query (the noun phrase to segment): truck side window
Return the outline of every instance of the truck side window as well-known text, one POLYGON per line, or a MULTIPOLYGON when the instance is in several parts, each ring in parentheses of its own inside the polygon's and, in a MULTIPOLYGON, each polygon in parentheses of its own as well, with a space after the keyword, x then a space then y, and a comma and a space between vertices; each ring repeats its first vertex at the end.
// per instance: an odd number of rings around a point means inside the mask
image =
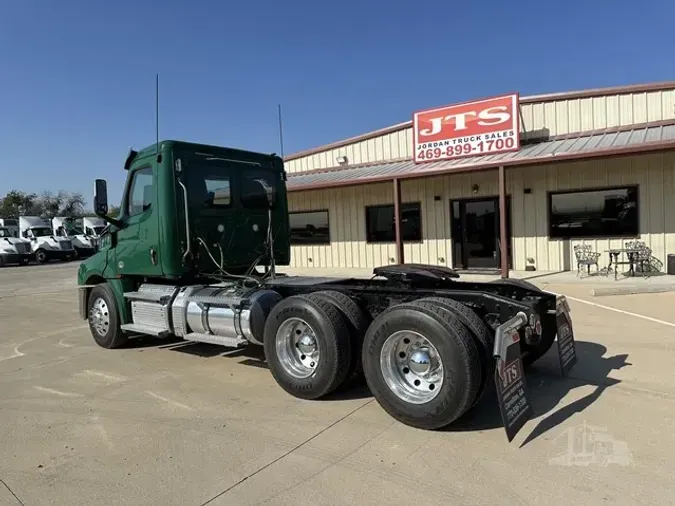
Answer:
POLYGON ((153 191, 153 175, 151 167, 146 167, 135 172, 131 183, 127 199, 127 212, 128 216, 132 216, 140 214, 150 209, 152 203, 153 191))

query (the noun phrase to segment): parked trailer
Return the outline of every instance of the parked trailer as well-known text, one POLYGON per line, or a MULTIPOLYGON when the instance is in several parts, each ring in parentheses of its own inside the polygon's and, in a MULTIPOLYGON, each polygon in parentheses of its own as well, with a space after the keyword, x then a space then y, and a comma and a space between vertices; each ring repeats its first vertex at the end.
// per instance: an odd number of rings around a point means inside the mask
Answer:
POLYGON ((504 279, 489 283, 463 282, 453 269, 430 265, 408 264, 377 267, 372 279, 287 276, 277 273, 276 267, 290 262, 290 236, 285 175, 281 157, 227 148, 167 140, 138 152, 131 150, 125 164, 128 175, 119 218, 108 217, 106 181, 96 180, 95 212, 109 223, 98 253, 81 263, 78 275, 80 316, 88 321, 93 339, 102 348, 120 348, 135 334, 163 337, 176 336, 191 341, 234 347, 253 345, 263 346, 270 371, 279 386, 293 396, 305 399, 321 399, 355 376, 363 376, 375 399, 392 417, 407 425, 434 430, 452 423, 481 401, 494 379, 507 436, 510 441, 531 415, 526 393, 524 369, 544 354, 557 339, 563 374, 576 363, 572 325, 566 297, 548 293, 525 281, 504 279))

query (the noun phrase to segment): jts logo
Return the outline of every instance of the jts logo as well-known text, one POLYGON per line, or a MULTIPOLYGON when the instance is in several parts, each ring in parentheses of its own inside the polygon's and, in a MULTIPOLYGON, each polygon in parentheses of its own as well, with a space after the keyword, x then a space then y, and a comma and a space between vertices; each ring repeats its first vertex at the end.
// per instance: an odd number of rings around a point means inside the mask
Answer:
POLYGON ((415 113, 413 119, 414 156, 415 162, 492 154, 519 149, 519 129, 518 94, 512 94, 494 98, 454 105, 415 113))
POLYGON ((476 110, 450 114, 439 117, 432 117, 427 120, 432 127, 421 129, 419 133, 421 138, 437 135, 442 131, 444 126, 455 131, 468 130, 467 117, 471 122, 475 117, 477 126, 488 126, 497 125, 508 122, 511 118, 511 114, 508 111, 508 106, 497 106, 477 111, 476 110))

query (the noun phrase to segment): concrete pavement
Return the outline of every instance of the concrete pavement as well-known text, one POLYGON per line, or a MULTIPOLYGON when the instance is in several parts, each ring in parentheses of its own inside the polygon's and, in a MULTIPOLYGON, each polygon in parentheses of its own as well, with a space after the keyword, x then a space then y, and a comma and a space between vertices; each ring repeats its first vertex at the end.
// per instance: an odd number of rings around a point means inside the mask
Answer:
POLYGON ((580 361, 567 379, 560 378, 554 352, 543 358, 527 378, 536 415, 511 444, 507 443, 494 401, 487 400, 452 429, 435 433, 405 427, 388 416, 362 387, 354 387, 324 401, 300 401, 289 396, 276 386, 258 350, 231 352, 214 346, 144 339, 121 351, 96 348, 86 327, 77 317, 75 278, 77 263, 0 269, 0 455, 0 505, 95 505, 102 504, 159 505, 272 505, 489 504, 499 502, 511 504, 673 504, 675 488, 672 481, 675 411, 675 332, 671 293, 602 298, 600 303, 624 313, 589 305, 599 301, 566 285, 546 285, 546 289, 567 293, 579 300, 571 300, 580 361), (652 315, 662 323, 637 317, 630 313, 652 315))

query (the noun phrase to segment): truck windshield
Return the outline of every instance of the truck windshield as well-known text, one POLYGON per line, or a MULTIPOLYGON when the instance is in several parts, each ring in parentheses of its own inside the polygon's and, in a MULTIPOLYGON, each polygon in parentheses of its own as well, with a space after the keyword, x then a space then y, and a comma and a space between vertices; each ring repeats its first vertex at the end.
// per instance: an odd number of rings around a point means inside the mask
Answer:
POLYGON ((93 227, 94 233, 94 235, 101 235, 103 231, 106 227, 104 226, 95 226, 97 227, 93 227))
POLYGON ((42 237, 49 236, 53 235, 53 230, 49 228, 45 227, 33 227, 35 228, 31 228, 32 234, 35 237, 42 237))

